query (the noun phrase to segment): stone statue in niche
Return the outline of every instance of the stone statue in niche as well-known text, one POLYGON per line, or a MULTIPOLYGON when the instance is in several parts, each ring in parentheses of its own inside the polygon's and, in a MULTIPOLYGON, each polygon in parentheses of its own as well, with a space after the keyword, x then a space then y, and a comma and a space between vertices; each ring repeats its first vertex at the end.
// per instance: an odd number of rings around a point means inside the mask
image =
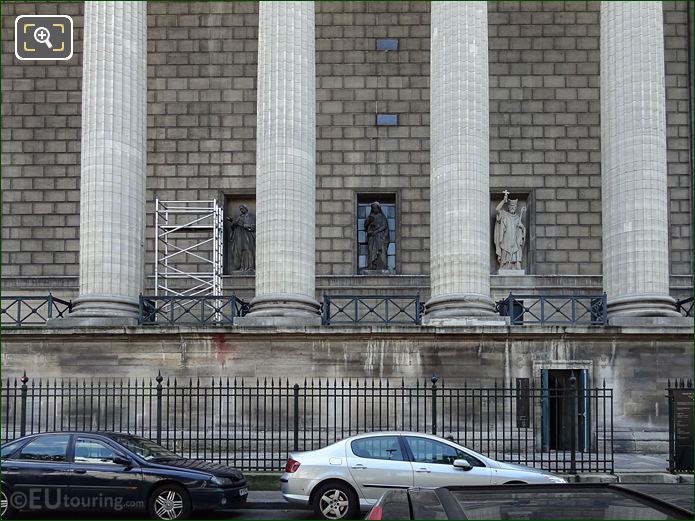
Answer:
POLYGON ((523 250, 526 237, 526 229, 523 223, 525 211, 525 207, 517 214, 518 199, 508 200, 509 192, 505 189, 503 200, 496 206, 496 221, 494 231, 494 242, 496 255, 500 271, 507 270, 511 270, 518 271, 523 273, 522 262, 523 250), (504 210, 504 205, 508 203, 508 210, 504 210))
POLYGON ((371 203, 371 211, 365 222, 365 229, 368 249, 367 270, 388 270, 388 260, 387 256, 388 248, 390 242, 389 227, 388 221, 382 210, 378 202, 371 203))
POLYGON ((242 204, 239 208, 240 214, 234 218, 226 217, 231 224, 231 242, 230 246, 231 268, 236 271, 255 271, 256 237, 256 229, 255 216, 249 212, 248 207, 242 204))

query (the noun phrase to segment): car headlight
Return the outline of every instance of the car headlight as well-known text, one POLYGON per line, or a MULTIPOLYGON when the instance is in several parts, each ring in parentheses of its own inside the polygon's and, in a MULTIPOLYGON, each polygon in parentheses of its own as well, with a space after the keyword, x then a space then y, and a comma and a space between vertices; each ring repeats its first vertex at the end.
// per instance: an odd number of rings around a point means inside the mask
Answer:
POLYGON ((544 475, 545 478, 554 483, 559 483, 566 484, 567 480, 563 478, 557 476, 551 475, 544 475))
POLYGON ((229 486, 232 484, 232 480, 230 478, 215 476, 213 476, 210 480, 210 484, 221 487, 229 486))

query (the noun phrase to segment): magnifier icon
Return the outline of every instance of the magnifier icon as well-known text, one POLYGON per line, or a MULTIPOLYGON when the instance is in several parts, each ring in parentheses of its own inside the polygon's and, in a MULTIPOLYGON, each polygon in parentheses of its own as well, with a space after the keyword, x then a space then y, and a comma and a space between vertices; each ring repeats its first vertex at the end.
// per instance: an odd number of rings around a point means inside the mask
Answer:
POLYGON ((46 28, 41 26, 37 28, 34 32, 34 37, 37 42, 45 44, 50 50, 53 47, 50 41, 50 32, 46 28))

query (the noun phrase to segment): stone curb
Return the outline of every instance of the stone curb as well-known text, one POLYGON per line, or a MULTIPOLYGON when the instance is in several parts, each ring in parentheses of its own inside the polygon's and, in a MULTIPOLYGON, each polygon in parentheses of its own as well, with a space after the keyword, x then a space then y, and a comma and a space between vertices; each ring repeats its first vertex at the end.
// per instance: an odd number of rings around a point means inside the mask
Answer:
POLYGON ((300 505, 289 503, 282 499, 278 500, 270 499, 250 499, 244 504, 238 507, 239 509, 264 510, 312 510, 308 507, 304 507, 300 505))
POLYGON ((619 472, 621 473, 609 474, 592 473, 590 474, 579 474, 568 477, 568 481, 590 483, 608 483, 631 484, 676 484, 680 483, 693 484, 693 474, 672 474, 664 472, 619 472))

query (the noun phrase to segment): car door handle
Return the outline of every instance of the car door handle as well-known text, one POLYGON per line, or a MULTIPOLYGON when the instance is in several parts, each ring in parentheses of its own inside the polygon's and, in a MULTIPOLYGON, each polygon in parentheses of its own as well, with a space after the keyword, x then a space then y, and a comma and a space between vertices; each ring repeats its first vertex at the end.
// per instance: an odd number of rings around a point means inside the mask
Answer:
POLYGON ((73 469, 73 473, 81 474, 85 474, 87 471, 84 469, 73 469))
POLYGON ((364 465, 360 464, 355 464, 357 465, 354 465, 350 468, 357 469, 366 469, 368 468, 364 465))
POLYGON ((414 472, 423 473, 431 473, 431 470, 430 470, 426 468, 422 468, 418 469, 414 472))
POLYGON ((5 471, 18 471, 20 470, 19 467, 12 466, 10 467, 2 467, 2 470, 5 471))

